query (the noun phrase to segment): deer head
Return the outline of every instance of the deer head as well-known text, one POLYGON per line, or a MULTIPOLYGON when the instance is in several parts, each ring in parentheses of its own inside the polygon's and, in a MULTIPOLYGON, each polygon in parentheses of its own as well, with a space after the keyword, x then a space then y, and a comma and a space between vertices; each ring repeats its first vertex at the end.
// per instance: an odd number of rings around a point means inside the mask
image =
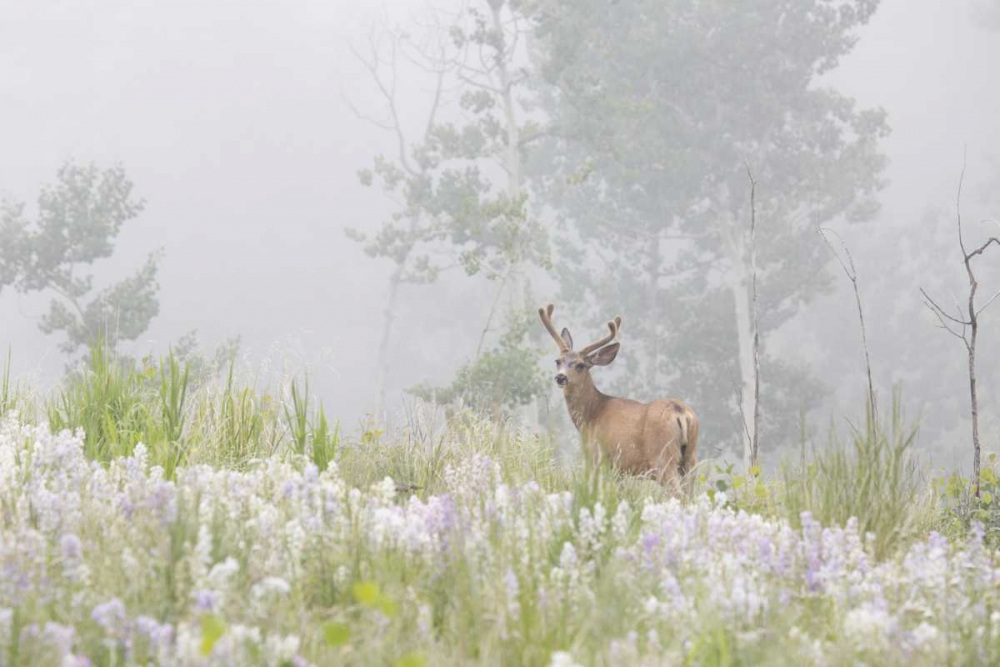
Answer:
POLYGON ((551 303, 547 307, 539 309, 539 314, 544 325, 559 347, 560 356, 556 360, 557 373, 554 380, 561 388, 568 389, 589 383, 589 371, 594 366, 606 366, 613 362, 616 357, 620 347, 619 343, 608 344, 617 336, 622 321, 620 316, 608 322, 609 334, 578 351, 573 351, 573 339, 568 329, 564 328, 561 333, 557 333, 550 319, 555 307, 551 303))

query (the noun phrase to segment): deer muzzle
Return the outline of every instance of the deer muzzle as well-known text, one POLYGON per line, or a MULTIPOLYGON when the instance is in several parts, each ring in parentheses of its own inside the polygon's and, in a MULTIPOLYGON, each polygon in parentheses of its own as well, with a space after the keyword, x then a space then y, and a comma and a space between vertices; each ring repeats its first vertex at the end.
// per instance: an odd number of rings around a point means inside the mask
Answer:
POLYGON ((555 380, 557 384, 561 387, 565 387, 568 383, 568 378, 564 373, 560 373, 555 376, 555 380))

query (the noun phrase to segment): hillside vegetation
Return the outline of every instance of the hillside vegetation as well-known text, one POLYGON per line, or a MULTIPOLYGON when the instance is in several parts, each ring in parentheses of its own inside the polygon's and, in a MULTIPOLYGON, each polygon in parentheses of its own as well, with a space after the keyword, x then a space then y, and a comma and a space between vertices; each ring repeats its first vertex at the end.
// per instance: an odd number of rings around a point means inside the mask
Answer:
POLYGON ((926 479, 911 458, 912 431, 897 410, 890 420, 808 448, 775 479, 737 473, 717 462, 703 463, 691 499, 672 499, 650 481, 619 478, 612 471, 559 465, 546 438, 466 413, 436 427, 414 414, 405 428, 383 433, 374 423, 357 438, 345 438, 299 383, 273 394, 224 378, 193 377, 176 359, 122 365, 97 350, 87 367, 46 397, 4 378, 0 402, 0 664, 17 665, 468 665, 995 664, 1000 658, 1000 562, 996 550, 995 473, 986 470, 983 499, 974 503, 963 478, 926 479))

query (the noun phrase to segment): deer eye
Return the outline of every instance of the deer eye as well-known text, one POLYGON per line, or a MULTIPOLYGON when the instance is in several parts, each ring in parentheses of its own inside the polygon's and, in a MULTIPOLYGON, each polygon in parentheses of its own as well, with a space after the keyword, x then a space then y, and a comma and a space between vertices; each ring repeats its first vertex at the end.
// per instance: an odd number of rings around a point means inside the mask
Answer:
POLYGON ((554 360, 557 367, 561 366, 562 362, 561 359, 554 360))
POLYGON ((579 362, 575 364, 575 369, 582 372, 582 371, 586 370, 586 365, 583 363, 579 363, 579 362))

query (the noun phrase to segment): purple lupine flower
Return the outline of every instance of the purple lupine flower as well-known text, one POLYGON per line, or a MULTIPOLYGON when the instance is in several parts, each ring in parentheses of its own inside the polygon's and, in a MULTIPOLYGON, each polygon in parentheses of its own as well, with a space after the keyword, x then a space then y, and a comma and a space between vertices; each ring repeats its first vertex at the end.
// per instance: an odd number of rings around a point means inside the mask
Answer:
POLYGON ((194 610, 199 613, 203 613, 215 611, 219 601, 219 596, 215 591, 208 589, 198 589, 192 593, 194 600, 194 610))
POLYGON ((115 597, 110 600, 94 607, 91 615, 94 621, 103 628, 106 633, 113 636, 118 635, 123 629, 126 618, 126 611, 123 603, 119 598, 115 597))
POLYGON ((70 560, 75 560, 81 557, 82 553, 82 545, 80 540, 74 533, 66 533, 60 539, 60 548, 63 558, 70 560))
POLYGON ((43 628, 42 635, 48 644, 55 647, 61 657, 70 655, 75 638, 76 631, 73 627, 63 625, 53 622, 47 622, 43 628))
POLYGON ((148 641, 151 646, 161 649, 167 648, 170 644, 173 638, 173 627, 168 623, 159 623, 156 619, 143 615, 139 615, 135 621, 135 630, 148 641))
POLYGON ((310 462, 305 467, 303 475, 304 479, 310 484, 315 483, 318 479, 319 473, 319 469, 314 463, 310 462))
POLYGON ((177 515, 177 509, 176 488, 172 483, 164 481, 160 481, 153 488, 152 492, 147 496, 146 507, 152 511, 157 517, 162 525, 173 523, 176 519, 177 515))

